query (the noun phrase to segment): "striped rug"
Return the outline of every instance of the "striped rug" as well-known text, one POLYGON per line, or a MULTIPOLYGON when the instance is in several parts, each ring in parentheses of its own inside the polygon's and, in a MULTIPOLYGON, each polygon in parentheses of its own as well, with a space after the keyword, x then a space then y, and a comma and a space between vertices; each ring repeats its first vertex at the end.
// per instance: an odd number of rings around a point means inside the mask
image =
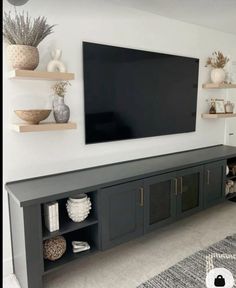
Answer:
POLYGON ((138 288, 201 288, 206 287, 205 283, 206 273, 207 272, 214 268, 225 268, 229 270, 233 275, 236 282, 236 233, 232 236, 228 236, 223 240, 214 244, 206 249, 200 251, 186 258, 175 265, 164 271, 158 275, 138 286, 138 288))

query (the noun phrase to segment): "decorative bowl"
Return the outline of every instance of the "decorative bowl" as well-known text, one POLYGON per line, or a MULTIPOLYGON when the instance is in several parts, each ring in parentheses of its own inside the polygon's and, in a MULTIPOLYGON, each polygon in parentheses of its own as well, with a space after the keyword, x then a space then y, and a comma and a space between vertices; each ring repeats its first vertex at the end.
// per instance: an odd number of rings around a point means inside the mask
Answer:
POLYGON ((39 122, 45 120, 49 115, 52 110, 50 109, 43 109, 39 110, 16 110, 14 111, 19 118, 25 121, 30 124, 39 124, 39 122))

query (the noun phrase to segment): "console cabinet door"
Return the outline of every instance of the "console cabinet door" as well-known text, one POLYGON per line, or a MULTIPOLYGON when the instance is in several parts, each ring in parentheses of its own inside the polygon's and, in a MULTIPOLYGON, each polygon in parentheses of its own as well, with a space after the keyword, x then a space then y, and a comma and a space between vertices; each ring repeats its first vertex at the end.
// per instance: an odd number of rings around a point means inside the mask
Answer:
POLYGON ((204 176, 204 207, 206 208, 218 203, 224 200, 224 191, 226 168, 226 161, 217 161, 205 165, 204 176))
POLYGON ((195 167, 177 171, 176 176, 178 182, 177 211, 177 215, 180 217, 189 215, 203 208, 203 176, 204 166, 199 166, 195 167))
POLYGON ((151 177, 144 180, 145 203, 144 208, 145 206, 144 215, 145 231, 150 231, 162 226, 173 221, 176 215, 176 201, 177 183, 175 177, 175 173, 168 173, 163 175, 151 177))
POLYGON ((103 250, 111 247, 134 238, 138 236, 143 234, 143 209, 144 201, 143 196, 142 181, 136 181, 101 189, 101 202, 102 224, 102 248, 103 250))

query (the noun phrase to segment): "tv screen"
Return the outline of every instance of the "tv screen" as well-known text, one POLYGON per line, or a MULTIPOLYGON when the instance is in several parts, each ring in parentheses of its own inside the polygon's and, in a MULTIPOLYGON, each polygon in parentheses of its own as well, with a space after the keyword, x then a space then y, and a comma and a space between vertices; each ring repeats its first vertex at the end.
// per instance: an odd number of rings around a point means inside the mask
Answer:
POLYGON ((153 52, 117 47, 86 42, 83 42, 84 87, 85 123, 85 134, 86 144, 147 137, 190 132, 195 131, 198 81, 198 77, 199 59, 153 52))

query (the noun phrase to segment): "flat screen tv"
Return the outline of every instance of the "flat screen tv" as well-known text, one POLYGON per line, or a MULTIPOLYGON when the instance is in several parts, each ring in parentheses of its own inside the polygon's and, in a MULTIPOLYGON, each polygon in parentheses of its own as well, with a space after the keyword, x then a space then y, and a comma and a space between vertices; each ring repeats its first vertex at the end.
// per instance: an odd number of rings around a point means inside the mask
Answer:
POLYGON ((153 52, 144 51, 85 42, 83 42, 83 62, 84 84, 85 126, 85 140, 87 144, 164 135, 191 132, 195 131, 198 79, 199 59, 153 52))

